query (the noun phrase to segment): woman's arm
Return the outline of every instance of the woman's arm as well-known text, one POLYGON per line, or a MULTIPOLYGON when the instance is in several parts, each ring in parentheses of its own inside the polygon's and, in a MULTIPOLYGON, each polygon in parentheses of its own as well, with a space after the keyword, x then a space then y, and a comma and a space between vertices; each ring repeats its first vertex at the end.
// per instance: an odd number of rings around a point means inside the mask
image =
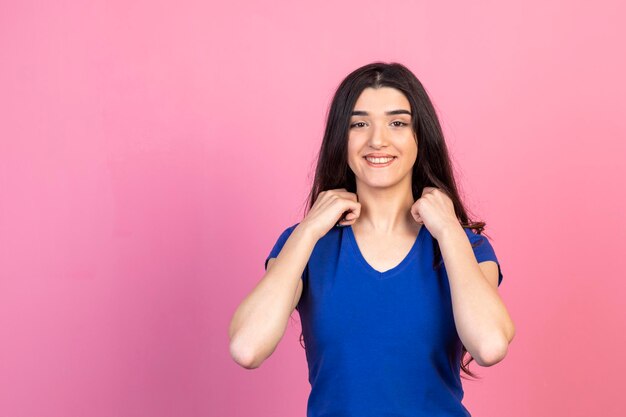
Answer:
POLYGON ((449 280, 455 324, 458 334, 466 349, 480 366, 491 366, 502 360, 506 355, 509 344, 515 335, 515 327, 497 290, 498 278, 498 269, 495 262, 482 262, 478 264, 469 240, 460 223, 457 227, 448 227, 438 241, 449 280))
POLYGON ((230 349, 230 354, 237 363, 246 368, 251 369, 259 367, 263 361, 272 354, 285 332, 288 320, 298 300, 294 299, 301 282, 301 277, 317 241, 316 237, 311 233, 304 223, 300 223, 292 232, 275 260, 269 262, 267 271, 261 280, 239 305, 234 314, 229 327, 230 349))

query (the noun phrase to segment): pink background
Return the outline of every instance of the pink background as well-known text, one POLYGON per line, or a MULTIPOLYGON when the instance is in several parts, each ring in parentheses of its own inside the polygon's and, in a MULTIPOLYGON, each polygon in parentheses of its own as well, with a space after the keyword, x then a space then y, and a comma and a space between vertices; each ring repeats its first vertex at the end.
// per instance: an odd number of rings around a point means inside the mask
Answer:
POLYGON ((464 381, 466 406, 475 416, 623 416, 624 358, 626 315, 623 311, 626 231, 623 163, 626 158, 624 7, 620 1, 397 1, 385 4, 367 0, 301 4, 294 2, 102 1, 2 2, 0 17, 0 415, 14 417, 131 416, 304 416, 309 386, 297 312, 278 348, 260 368, 252 371, 239 367, 229 356, 227 328, 236 306, 263 276, 263 261, 282 229, 300 220, 323 130, 324 117, 334 89, 351 70, 375 60, 404 62, 423 81, 439 111, 468 206, 485 222, 505 274, 500 291, 518 328, 506 360, 491 368, 469 365, 484 378, 478 382, 464 381))

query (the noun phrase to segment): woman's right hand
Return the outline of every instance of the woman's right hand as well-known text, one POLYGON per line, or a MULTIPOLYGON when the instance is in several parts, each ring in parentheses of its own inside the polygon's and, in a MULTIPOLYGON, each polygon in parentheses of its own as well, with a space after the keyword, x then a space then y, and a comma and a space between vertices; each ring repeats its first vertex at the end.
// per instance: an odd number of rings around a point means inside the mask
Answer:
POLYGON ((312 232, 314 236, 318 239, 324 236, 329 230, 337 225, 347 226, 353 224, 356 219, 360 216, 361 205, 356 194, 349 192, 344 188, 323 191, 319 194, 315 202, 301 223, 312 232))

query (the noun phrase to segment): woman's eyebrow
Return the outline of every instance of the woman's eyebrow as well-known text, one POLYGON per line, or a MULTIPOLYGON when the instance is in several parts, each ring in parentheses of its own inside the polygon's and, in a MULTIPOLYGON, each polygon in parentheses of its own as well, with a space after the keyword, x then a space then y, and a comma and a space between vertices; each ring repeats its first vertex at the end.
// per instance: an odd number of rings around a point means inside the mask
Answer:
MULTIPOLYGON (((411 115, 411 112, 407 110, 403 109, 399 109, 397 110, 393 110, 385 112, 386 115, 390 115, 405 114, 411 115)), ((353 116, 368 116, 369 114, 367 111, 355 110, 350 114, 353 116)))

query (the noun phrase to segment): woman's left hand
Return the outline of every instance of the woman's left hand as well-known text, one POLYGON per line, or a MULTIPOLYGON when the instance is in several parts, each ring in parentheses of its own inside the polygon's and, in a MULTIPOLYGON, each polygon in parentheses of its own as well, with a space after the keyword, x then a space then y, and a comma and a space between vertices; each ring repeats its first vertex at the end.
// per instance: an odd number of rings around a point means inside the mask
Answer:
POLYGON ((425 225, 433 237, 438 240, 448 228, 461 228, 460 222, 456 216, 453 202, 446 193, 435 187, 424 187, 420 198, 415 201, 411 208, 411 213, 416 222, 425 225))

